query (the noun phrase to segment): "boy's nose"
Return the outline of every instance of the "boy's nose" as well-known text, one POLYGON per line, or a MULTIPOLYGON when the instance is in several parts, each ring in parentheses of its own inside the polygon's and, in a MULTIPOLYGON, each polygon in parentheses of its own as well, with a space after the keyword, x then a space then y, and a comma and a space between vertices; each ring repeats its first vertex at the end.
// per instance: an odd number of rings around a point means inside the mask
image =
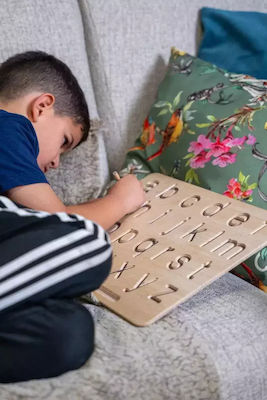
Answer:
POLYGON ((54 169, 58 168, 60 161, 60 155, 59 155, 55 158, 53 158, 55 159, 51 161, 50 168, 54 168, 54 169))

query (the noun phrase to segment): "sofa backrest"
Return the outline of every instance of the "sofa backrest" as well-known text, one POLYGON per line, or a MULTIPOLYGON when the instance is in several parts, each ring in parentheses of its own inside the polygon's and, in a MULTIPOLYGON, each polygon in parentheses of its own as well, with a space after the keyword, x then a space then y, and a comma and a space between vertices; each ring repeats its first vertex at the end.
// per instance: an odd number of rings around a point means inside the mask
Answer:
POLYGON ((108 123, 108 128, 106 140, 108 151, 109 163, 112 169, 119 168, 124 158, 126 148, 132 144, 135 138, 139 133, 144 119, 154 99, 160 81, 164 76, 171 45, 195 55, 199 39, 199 11, 201 7, 207 6, 225 9, 242 10, 267 11, 267 3, 260 0, 187 0, 79 0, 83 17, 88 54, 99 115, 108 123))
POLYGON ((267 11, 267 3, 260 0, 201 0, 145 0, 56 0, 1 0, 0 18, 1 22, 0 29, 1 40, 0 53, 0 62, 12 54, 30 49, 40 49, 56 55, 70 66, 84 90, 89 106, 91 118, 96 120, 100 116, 106 125, 105 147, 102 138, 102 132, 98 133, 97 139, 98 157, 99 162, 94 172, 98 181, 98 189, 93 193, 99 194, 107 179, 107 151, 111 171, 121 167, 127 147, 133 144, 135 137, 139 134, 144 119, 154 100, 159 83, 164 76, 171 46, 175 46, 195 55, 200 36, 199 21, 199 9, 205 6, 227 9, 267 11))
POLYGON ((105 147, 102 132, 99 128, 99 118, 96 106, 84 37, 84 29, 79 5, 77 0, 1 0, 0 17, 0 35, 1 39, 0 52, 0 62, 17 53, 29 50, 41 50, 52 54, 66 62, 78 80, 84 92, 89 106, 90 116, 93 121, 93 131, 91 131, 89 140, 70 153, 65 156, 58 170, 49 172, 48 177, 49 181, 56 192, 65 203, 73 203, 85 201, 91 197, 98 197, 108 180, 108 168, 105 147))

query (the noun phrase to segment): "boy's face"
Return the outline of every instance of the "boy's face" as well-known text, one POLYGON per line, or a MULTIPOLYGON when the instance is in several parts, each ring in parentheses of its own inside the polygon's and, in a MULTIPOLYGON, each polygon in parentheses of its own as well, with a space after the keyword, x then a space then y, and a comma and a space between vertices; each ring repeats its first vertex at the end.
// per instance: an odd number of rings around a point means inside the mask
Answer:
POLYGON ((37 135, 39 146, 39 153, 37 159, 38 166, 45 173, 51 168, 56 168, 59 166, 61 154, 71 150, 78 145, 82 138, 82 134, 81 125, 76 125, 70 117, 60 116, 55 114, 53 108, 43 116, 43 117, 36 122, 32 122, 37 135))

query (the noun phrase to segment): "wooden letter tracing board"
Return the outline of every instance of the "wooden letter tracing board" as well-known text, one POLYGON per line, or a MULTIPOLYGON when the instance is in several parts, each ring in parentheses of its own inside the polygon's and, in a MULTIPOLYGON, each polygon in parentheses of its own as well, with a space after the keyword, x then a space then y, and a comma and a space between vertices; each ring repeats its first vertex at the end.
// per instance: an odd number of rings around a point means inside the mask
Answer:
POLYGON ((259 208, 161 174, 149 174, 143 181, 146 197, 146 201, 141 208, 117 222, 109 231, 113 249, 113 260, 111 272, 105 282, 94 294, 101 303, 134 325, 145 326, 159 319, 175 307, 267 245, 267 211, 259 208))

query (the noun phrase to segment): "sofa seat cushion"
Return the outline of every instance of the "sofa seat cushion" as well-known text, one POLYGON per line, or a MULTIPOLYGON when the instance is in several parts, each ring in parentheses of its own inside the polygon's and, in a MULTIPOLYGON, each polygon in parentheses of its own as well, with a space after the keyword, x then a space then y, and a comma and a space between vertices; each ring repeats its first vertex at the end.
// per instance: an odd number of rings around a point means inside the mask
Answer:
POLYGON ((55 378, 4 385, 0 385, 1 400, 36 399, 62 400, 82 399, 107 400, 105 399, 130 400, 142 399, 147 400, 198 400, 203 399, 216 400, 239 399, 246 400, 265 399, 266 387, 266 373, 267 363, 265 354, 266 342, 267 296, 256 288, 228 273, 201 291, 160 320, 150 326, 139 328, 131 325, 102 306, 87 305, 96 323, 96 344, 94 354, 81 369, 69 372, 55 378))

